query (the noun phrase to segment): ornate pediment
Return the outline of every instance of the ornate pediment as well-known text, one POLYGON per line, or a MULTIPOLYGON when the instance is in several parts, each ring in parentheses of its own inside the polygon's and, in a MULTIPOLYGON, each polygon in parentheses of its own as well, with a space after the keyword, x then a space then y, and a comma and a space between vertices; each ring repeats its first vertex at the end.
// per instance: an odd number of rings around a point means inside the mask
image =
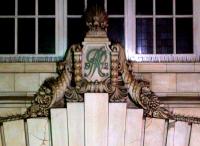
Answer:
POLYGON ((107 21, 107 16, 105 12, 95 6, 91 11, 87 11, 86 20, 86 24, 89 30, 84 40, 81 45, 77 44, 71 46, 68 50, 67 56, 63 61, 58 63, 58 72, 59 76, 56 78, 52 78, 45 80, 34 97, 32 104, 23 115, 13 115, 6 117, 0 117, 0 121, 4 121, 42 116, 49 116, 49 109, 53 107, 57 102, 63 99, 67 102, 80 102, 84 101, 83 94, 88 92, 99 93, 109 93, 109 102, 125 102, 128 97, 140 108, 144 109, 144 116, 150 117, 177 120, 200 124, 200 118, 174 114, 162 106, 159 101, 157 96, 150 90, 149 83, 142 80, 139 80, 134 77, 132 69, 130 69, 132 62, 126 60, 124 48, 119 44, 111 44, 106 34, 108 24, 107 21))

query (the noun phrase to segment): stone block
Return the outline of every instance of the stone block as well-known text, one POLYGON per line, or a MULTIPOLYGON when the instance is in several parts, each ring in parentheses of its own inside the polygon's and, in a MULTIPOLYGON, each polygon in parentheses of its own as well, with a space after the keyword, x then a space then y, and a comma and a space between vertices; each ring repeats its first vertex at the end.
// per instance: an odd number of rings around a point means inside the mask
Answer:
POLYGON ((37 73, 18 73, 20 74, 15 74, 15 91, 37 91, 39 87, 39 74, 37 73))
POLYGON ((50 146, 51 143, 50 138, 49 122, 47 118, 37 118, 33 119, 28 119, 27 122, 28 130, 29 146, 50 146))
POLYGON ((106 93, 85 93, 85 145, 88 146, 97 146, 107 146, 108 144, 108 94, 106 93))
POLYGON ((25 63, 25 72, 35 72, 33 73, 38 72, 39 73, 40 72, 51 73, 56 72, 54 65, 55 67, 55 63, 25 63))
POLYGON ((24 125, 24 121, 22 120, 16 120, 18 121, 5 122, 3 123, 4 133, 6 146, 26 146, 25 133, 24 125))
POLYGON ((177 92, 199 92, 200 90, 200 74, 194 73, 178 73, 177 76, 177 92))
POLYGON ((143 142, 142 134, 143 130, 143 110, 141 109, 127 109, 126 124, 125 141, 125 146, 141 146, 143 142))
POLYGON ((84 103, 69 103, 68 101, 67 106, 68 123, 69 137, 69 146, 84 146, 85 144, 85 136, 84 132, 85 128, 84 127, 85 123, 84 118, 84 103))
POLYGON ((125 133, 126 117, 126 110, 127 106, 126 103, 109 103, 109 131, 108 146, 124 146, 125 139, 125 133))
POLYGON ((0 72, 7 72, 11 73, 18 72, 24 72, 25 70, 24 63, 0 63, 0 72))
POLYGON ((14 74, 12 73, 0 73, 0 92, 5 92, 14 91, 14 74))
POLYGON ((138 64, 139 66, 139 72, 166 72, 166 64, 164 63, 142 63, 138 64))
POLYGON ((176 74, 174 73, 153 73, 152 76, 152 90, 155 92, 176 92, 176 74))
POLYGON ((195 68, 194 63, 168 63, 167 66, 167 72, 194 72, 195 68))
POLYGON ((144 146, 162 146, 164 145, 164 141, 165 127, 165 120, 161 119, 147 118, 146 117, 145 131, 145 135, 144 146))
POLYGON ((68 130, 67 113, 67 109, 65 108, 59 108, 57 109, 51 109, 51 125, 52 131, 51 129, 52 137, 52 142, 53 146, 68 146, 68 130))

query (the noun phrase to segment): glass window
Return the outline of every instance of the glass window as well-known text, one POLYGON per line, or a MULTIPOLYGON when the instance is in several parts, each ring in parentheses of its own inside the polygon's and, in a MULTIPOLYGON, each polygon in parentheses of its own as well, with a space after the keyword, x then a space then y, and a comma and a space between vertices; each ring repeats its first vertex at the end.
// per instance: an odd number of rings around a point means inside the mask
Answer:
POLYGON ((1 39, 0 48, 0 53, 3 54, 14 54, 14 33, 15 29, 14 24, 14 19, 12 18, 1 18, 0 21, 0 41, 1 39))
POLYGON ((108 35, 109 38, 111 42, 116 43, 120 43, 124 46, 125 45, 124 42, 125 42, 124 39, 124 22, 123 18, 110 18, 109 20, 108 35))
POLYGON ((47 0, 49 1, 42 0, 38 0, 38 5, 39 13, 38 11, 39 15, 55 15, 55 0, 47 0))
POLYGON ((0 54, 19 54, 17 55, 24 54, 30 55, 47 54, 56 54, 55 43, 55 34, 56 27, 55 22, 55 4, 56 0, 47 0, 49 1, 41 0, 3 0, 0 3, 0 27, 1 31, 0 36, 1 40, 0 49, 1 49, 0 54), (15 4, 16 1, 16 6, 15 4))
POLYGON ((192 12, 192 0, 145 0, 136 0, 136 53, 139 54, 186 54, 184 53, 193 54, 193 37, 192 28, 193 30, 192 23, 193 19, 192 12), (152 11, 150 14, 150 8, 146 9, 147 5, 152 7, 152 11))
POLYGON ((153 53, 153 20, 152 18, 148 18, 140 19, 142 18, 137 18, 136 21, 136 48, 137 48, 136 50, 137 54, 149 54, 153 53))
POLYGON ((124 0, 108 0, 107 3, 108 10, 107 11, 108 15, 123 15, 124 13, 124 0))
POLYGON ((67 0, 67 4, 68 8, 67 11, 68 9, 68 14, 71 15, 82 15, 84 11, 84 0, 77 0, 79 1, 73 0, 67 0))
POLYGON ((192 18, 177 18, 176 21, 176 50, 178 54, 191 53, 193 53, 193 48, 192 50, 193 46, 193 27, 192 18))
POLYGON ((193 8, 193 5, 192 0, 176 0, 176 14, 179 15, 192 15, 193 14, 193 10, 192 12, 193 8))
POLYGON ((0 15, 15 15, 15 0, 1 0, 0 3, 0 15))
POLYGON ((172 54, 173 52, 173 19, 171 18, 160 18, 156 19, 156 53, 159 54, 172 54))
POLYGON ((35 15, 35 0, 18 0, 18 14, 21 15, 35 15))
POLYGON ((31 18, 21 18, 19 19, 18 20, 18 52, 16 53, 21 54, 34 54, 35 52, 35 19, 31 18))
POLYGON ((136 14, 139 15, 152 15, 153 13, 153 0, 136 0, 136 14))
POLYGON ((159 15, 172 15, 173 5, 172 6, 173 2, 172 0, 156 0, 156 14, 159 15))
POLYGON ((38 22, 39 24, 38 29, 39 27, 38 39, 39 37, 38 41, 38 45, 39 43, 38 48, 39 48, 38 53, 41 54, 51 54, 55 53, 55 20, 52 18, 39 18, 39 22, 38 22))

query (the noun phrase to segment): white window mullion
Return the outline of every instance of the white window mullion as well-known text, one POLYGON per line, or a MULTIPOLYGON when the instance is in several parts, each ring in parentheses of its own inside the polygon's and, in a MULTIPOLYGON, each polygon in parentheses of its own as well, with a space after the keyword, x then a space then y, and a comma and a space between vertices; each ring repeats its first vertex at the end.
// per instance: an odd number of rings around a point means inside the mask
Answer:
POLYGON ((156 54, 156 4, 155 0, 153 0, 153 54, 156 54))
POLYGON ((67 45, 68 47, 67 42, 67 10, 68 6, 67 8, 68 4, 67 6, 67 0, 62 0, 63 2, 63 53, 60 54, 63 54, 63 56, 66 50, 67 48, 68 50, 67 45))
POLYGON ((200 0, 193 0, 193 46, 194 52, 199 59, 200 53, 200 40, 199 42, 200 34, 200 0))
POLYGON ((136 16, 135 11, 136 13, 135 8, 136 8, 135 5, 136 1, 134 0, 125 0, 125 10, 124 8, 125 12, 124 11, 125 15, 125 43, 126 57, 129 59, 133 58, 134 60, 134 56, 136 53, 136 16))
POLYGON ((84 0, 84 8, 86 11, 87 7, 87 0, 84 0))
POLYGON ((106 12, 108 11, 107 2, 107 0, 104 0, 104 8, 106 12))
POLYGON ((175 0, 173 0, 173 54, 176 54, 176 4, 175 0))
POLYGON ((39 40, 38 35, 38 0, 35 0, 35 54, 38 54, 38 38, 39 40))
POLYGON ((18 48, 18 0, 15 0, 15 35, 14 33, 15 37, 14 35, 15 39, 15 45, 14 48, 15 46, 14 50, 14 54, 17 54, 18 50, 17 52, 18 48))

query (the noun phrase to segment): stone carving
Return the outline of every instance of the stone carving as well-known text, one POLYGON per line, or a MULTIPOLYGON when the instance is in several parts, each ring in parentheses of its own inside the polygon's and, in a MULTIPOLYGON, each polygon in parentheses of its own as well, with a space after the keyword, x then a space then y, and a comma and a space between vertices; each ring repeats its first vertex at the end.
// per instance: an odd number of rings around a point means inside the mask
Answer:
POLYGON ((194 123, 200 124, 200 118, 196 117, 192 117, 176 114, 171 112, 162 106, 159 101, 157 96, 151 91, 149 87, 149 83, 142 80, 137 80, 132 73, 133 71, 131 67, 133 62, 128 61, 126 60, 124 48, 119 44, 112 45, 108 55, 104 47, 108 47, 109 43, 105 35, 108 24, 107 23, 107 17, 106 13, 98 8, 93 8, 92 11, 88 11, 86 19, 86 24, 89 28, 89 31, 86 37, 90 37, 92 36, 91 41, 87 38, 87 42, 83 43, 83 48, 79 45, 73 45, 69 48, 67 57, 63 61, 58 63, 58 72, 59 76, 56 78, 50 78, 46 80, 41 86, 36 94, 32 104, 23 115, 13 115, 5 117, 0 117, 0 122, 19 119, 24 119, 34 117, 49 116, 49 109, 55 105, 58 102, 64 98, 66 99, 66 102, 80 102, 84 101, 83 94, 87 92, 105 92, 109 94, 109 98, 110 102, 125 102, 129 94, 132 101, 140 108, 144 109, 144 116, 156 118, 169 119, 194 123), (94 46, 99 46, 96 44, 100 43, 99 48, 85 49, 90 42, 94 46), (101 80, 96 79, 94 80, 87 80, 91 77, 96 73, 101 80), (82 54, 84 54, 87 50, 84 64, 82 64, 83 60, 82 54), (110 63, 106 61, 109 56, 110 58, 110 63), (83 67, 87 71, 83 73, 82 72, 83 67), (102 42, 102 34, 104 35, 103 41, 107 42, 102 42), (107 67, 110 72, 111 73, 107 72, 107 67), (97 41, 101 40, 100 42, 97 41))

